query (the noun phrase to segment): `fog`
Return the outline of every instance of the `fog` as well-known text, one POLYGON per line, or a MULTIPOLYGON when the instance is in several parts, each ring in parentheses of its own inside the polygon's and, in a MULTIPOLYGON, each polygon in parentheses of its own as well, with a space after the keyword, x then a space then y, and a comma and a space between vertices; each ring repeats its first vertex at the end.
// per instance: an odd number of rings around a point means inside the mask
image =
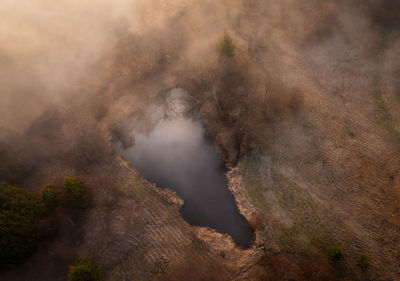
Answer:
POLYGON ((0 14, 2 21, 0 28, 0 40, 1 74, 0 79, 1 99, 0 103, 2 115, 0 119, 2 126, 20 126, 24 127, 46 107, 59 103, 65 95, 78 91, 83 77, 90 71, 90 66, 99 59, 112 44, 114 36, 110 36, 110 32, 116 22, 120 21, 123 14, 128 12, 128 2, 120 2, 98 1, 94 7, 90 1, 24 1, 1 1, 0 6, 0 14))
MULTIPOLYGON (((319 104, 321 99, 337 100, 332 94, 339 90, 354 107, 359 103, 369 103, 368 99, 360 100, 359 96, 366 95, 377 72, 384 74, 388 89, 394 90, 399 67, 398 18, 392 11, 399 6, 396 1, 330 1, 324 0, 302 1, 243 1, 147 0, 89 1, 67 0, 55 1, 3 0, 0 5, 0 127, 23 135, 27 132, 55 148, 60 160, 63 154, 57 148, 66 153, 86 135, 96 135, 107 141, 123 121, 134 116, 137 121, 135 126, 151 128, 154 124, 151 115, 151 105, 172 87, 182 87, 192 96, 202 112, 206 122, 207 131, 216 136, 220 127, 230 128, 227 144, 259 142, 263 137, 260 120, 275 118, 297 110, 307 103, 319 104), (225 32, 232 36, 237 55, 232 60, 221 58, 217 51, 218 42, 225 32)), ((9 133, 3 133, 2 143, 9 143, 9 133)))

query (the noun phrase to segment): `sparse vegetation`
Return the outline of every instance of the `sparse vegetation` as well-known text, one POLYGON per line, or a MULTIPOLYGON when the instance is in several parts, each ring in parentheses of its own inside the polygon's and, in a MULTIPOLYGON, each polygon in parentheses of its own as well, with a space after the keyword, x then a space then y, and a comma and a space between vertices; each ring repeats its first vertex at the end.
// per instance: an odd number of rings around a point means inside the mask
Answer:
POLYGON ((260 260, 259 265, 263 267, 263 272, 258 279, 260 281, 272 281, 290 280, 303 281, 318 280, 331 281, 336 280, 334 274, 331 270, 329 265, 317 257, 310 257, 304 258, 303 262, 297 264, 291 260, 288 255, 280 253, 282 254, 267 255, 260 260))
POLYGON ((174 264, 161 278, 162 281, 175 281, 182 280, 201 281, 205 280, 210 281, 214 281, 227 280, 227 276, 221 269, 221 265, 219 261, 207 260, 201 260, 195 256, 194 259, 185 260, 182 262, 174 264))
POLYGON ((76 130, 74 135, 69 136, 71 139, 65 152, 63 156, 64 161, 68 162, 72 166, 80 170, 84 170, 86 169, 95 163, 100 163, 105 160, 110 156, 112 152, 108 146, 102 134, 99 133, 95 128, 91 127, 92 128, 86 128, 83 130, 76 130))
POLYGON ((28 175, 34 171, 36 167, 35 162, 36 164, 38 151, 34 143, 27 138, 13 130, 7 130, 1 127, 0 134, 0 179, 9 183, 17 185, 21 184, 26 177, 28 175))
POLYGON ((341 259, 343 253, 341 248, 337 246, 334 246, 328 249, 328 254, 329 258, 333 261, 337 261, 341 259))
POLYGON ((68 281, 98 281, 102 280, 104 276, 100 268, 94 261, 90 260, 85 260, 78 262, 76 265, 70 266, 68 277, 68 281))
POLYGON ((19 187, 15 187, 5 184, 0 184, 0 267, 6 267, 18 263, 29 255, 36 247, 38 240, 38 236, 39 222, 41 218, 42 211, 39 202, 27 191, 19 187))

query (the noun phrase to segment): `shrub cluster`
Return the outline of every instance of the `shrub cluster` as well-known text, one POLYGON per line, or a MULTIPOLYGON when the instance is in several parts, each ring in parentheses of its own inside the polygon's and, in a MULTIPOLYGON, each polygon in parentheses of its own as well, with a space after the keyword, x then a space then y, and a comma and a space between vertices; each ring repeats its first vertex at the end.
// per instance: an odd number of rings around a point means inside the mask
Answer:
POLYGON ((60 195, 61 195, 63 190, 55 185, 51 184, 47 184, 42 188, 41 193, 41 198, 46 208, 49 212, 53 211, 58 204, 60 195))
POLYGON ((58 204, 61 196, 65 193, 75 202, 80 205, 87 202, 88 196, 87 188, 83 182, 76 178, 65 178, 63 188, 60 188, 55 185, 50 184, 46 185, 41 189, 40 200, 28 191, 22 188, 13 186, 5 183, 0 183, 0 267, 7 267, 16 264, 20 262, 31 254, 36 247, 39 239, 40 222, 44 216, 52 213, 58 204))
POLYGON ((64 187, 67 194, 74 200, 78 202, 82 202, 82 201, 86 200, 88 195, 87 188, 83 182, 76 178, 66 177, 64 180, 64 187))
POLYGON ((96 263, 91 260, 84 260, 72 266, 70 266, 68 277, 68 281, 101 281, 104 277, 102 272, 100 268, 96 263))
POLYGON ((342 250, 341 248, 337 246, 334 246, 329 249, 328 250, 328 254, 329 258, 333 261, 337 261, 341 259, 343 252, 342 254, 342 250))
POLYGON ((36 247, 38 239, 39 220, 40 222, 42 211, 40 202, 33 197, 29 192, 21 188, 12 186, 5 184, 0 184, 0 267, 6 267, 18 263, 29 255, 36 247))
POLYGON ((88 194, 88 190, 86 186, 82 181, 77 178, 73 177, 66 177, 61 188, 53 184, 48 184, 43 187, 41 191, 41 199, 47 210, 48 211, 53 211, 58 204, 61 198, 66 196, 70 203, 74 203, 78 205, 81 205, 87 202, 89 196, 88 194))

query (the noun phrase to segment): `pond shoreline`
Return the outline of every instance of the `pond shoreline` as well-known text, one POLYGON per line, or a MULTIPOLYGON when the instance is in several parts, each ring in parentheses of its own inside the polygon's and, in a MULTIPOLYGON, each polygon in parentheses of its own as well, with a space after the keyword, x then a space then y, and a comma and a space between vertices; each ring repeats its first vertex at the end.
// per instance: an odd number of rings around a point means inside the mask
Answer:
MULTIPOLYGON (((229 180, 227 174, 225 162, 214 139, 205 138, 207 132, 201 119, 185 117, 184 112, 186 105, 182 100, 187 96, 179 90, 172 90, 165 100, 166 105, 160 105, 169 110, 163 114, 146 133, 132 129, 127 134, 136 141, 132 147, 124 147, 122 143, 115 143, 117 151, 145 178, 160 187, 172 189, 181 199, 180 213, 183 219, 193 226, 207 227, 223 234, 228 234, 238 246, 246 249, 251 247, 255 239, 254 231, 246 218, 239 210, 236 199, 229 188, 229 180)), ((128 121, 126 126, 131 125, 133 121, 128 121)))

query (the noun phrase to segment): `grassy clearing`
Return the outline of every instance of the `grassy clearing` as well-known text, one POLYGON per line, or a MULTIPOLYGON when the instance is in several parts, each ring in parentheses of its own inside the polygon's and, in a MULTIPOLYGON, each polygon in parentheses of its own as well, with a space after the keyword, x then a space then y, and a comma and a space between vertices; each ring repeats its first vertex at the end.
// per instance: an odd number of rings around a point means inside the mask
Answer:
POLYGON ((377 74, 373 80, 373 85, 372 85, 374 101, 378 111, 377 113, 378 121, 382 125, 389 131, 393 129, 390 123, 390 121, 392 118, 388 110, 382 94, 382 84, 381 77, 377 74))
MULTIPOLYGON (((376 115, 376 119, 377 123, 385 129, 393 139, 398 138, 399 133, 396 130, 393 124, 393 121, 398 121, 394 117, 390 112, 387 102, 384 97, 383 88, 382 74, 383 64, 386 50, 389 46, 392 40, 390 32, 388 30, 384 30, 381 34, 381 42, 380 47, 377 51, 376 56, 376 61, 378 65, 381 64, 381 67, 379 67, 372 80, 371 88, 377 111, 376 115)), ((395 95, 400 99, 400 83, 397 79, 395 81, 394 87, 395 95)), ((400 150, 400 146, 397 146, 398 150, 400 150)))
POLYGON ((266 191, 265 183, 261 180, 263 180, 262 176, 260 176, 259 172, 260 160, 259 156, 251 155, 246 160, 243 171, 242 169, 242 173, 244 180, 244 186, 246 190, 246 194, 250 199, 258 211, 264 214, 268 213, 270 210, 264 199, 264 195, 263 192, 266 191))
MULTIPOLYGON (((384 99, 382 91, 382 78, 378 73, 373 80, 372 90, 373 92, 373 96, 377 110, 376 115, 376 120, 377 124, 386 130, 392 139, 397 139, 399 136, 399 134, 394 126, 393 121, 397 121, 390 112, 388 107, 384 99)), ((400 151, 400 145, 397 145, 397 150, 400 151)))
POLYGON ((278 174, 272 168, 271 175, 273 183, 266 182, 267 178, 262 174, 263 160, 258 156, 253 155, 248 157, 242 170, 244 187, 249 198, 258 211, 267 217, 271 221, 270 225, 274 236, 276 236, 279 246, 286 251, 300 258, 315 255, 322 255, 332 242, 331 234, 328 228, 327 216, 326 211, 314 203, 307 192, 295 183, 278 174), (280 209, 287 214, 289 218, 293 223, 288 225, 281 217, 277 216, 277 207, 268 205, 268 200, 264 199, 267 191, 275 196, 280 209))

